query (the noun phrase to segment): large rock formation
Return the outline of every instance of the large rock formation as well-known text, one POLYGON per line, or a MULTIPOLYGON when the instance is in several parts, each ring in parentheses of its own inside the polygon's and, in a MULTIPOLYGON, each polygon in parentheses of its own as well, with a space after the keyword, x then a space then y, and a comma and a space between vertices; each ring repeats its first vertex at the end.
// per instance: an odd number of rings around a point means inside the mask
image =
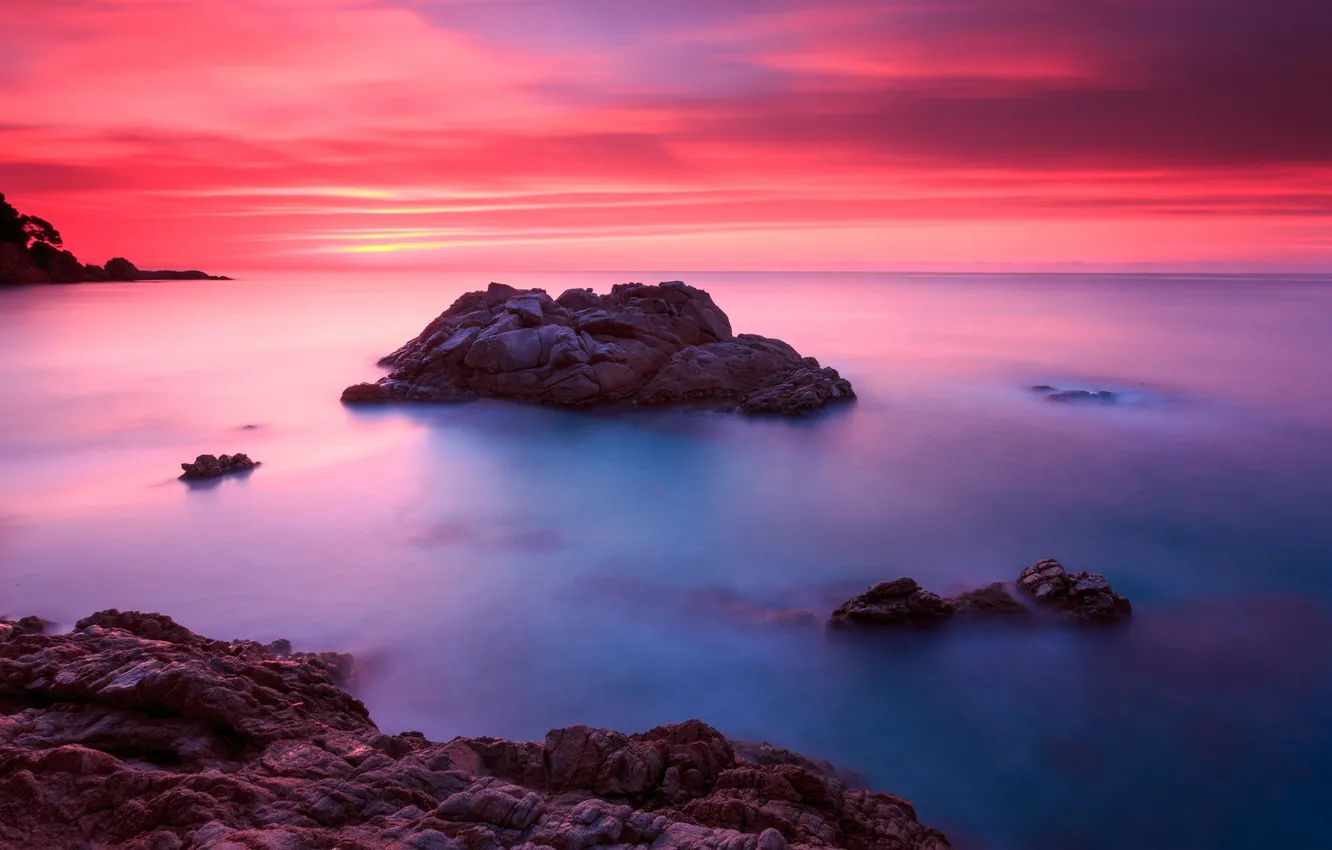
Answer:
POLYGON ((1036 604, 1034 609, 1015 598, 1004 583, 998 582, 948 598, 921 588, 913 578, 903 578, 879 583, 844 603, 831 614, 829 625, 836 628, 929 625, 944 622, 956 616, 969 619, 1000 618, 1019 620, 1038 614, 1052 614, 1062 621, 1103 624, 1125 621, 1131 614, 1130 601, 1114 593, 1104 575, 1085 573, 1069 575, 1058 561, 1048 559, 1023 569, 1016 585, 1036 604))
POLYGON ((623 284, 603 296, 584 289, 569 290, 554 300, 543 289, 521 290, 493 282, 486 291, 466 293, 411 341, 379 362, 394 370, 378 383, 349 386, 341 398, 348 403, 399 401, 452 402, 487 396, 566 406, 621 402, 649 405, 696 404, 737 409, 749 413, 800 413, 855 396, 849 382, 811 357, 802 357, 787 343, 750 334, 733 335, 729 320, 706 292, 676 281, 657 285, 623 284))
POLYGON ((860 850, 945 850, 945 836, 919 823, 910 804, 894 796, 852 789, 818 764, 773 747, 761 748, 755 761, 740 757, 726 737, 697 720, 631 735, 579 726, 551 731, 541 743, 483 738, 434 743, 417 733, 381 734, 362 704, 336 687, 327 670, 309 658, 279 655, 254 642, 203 639, 163 615, 107 611, 82 620, 70 635, 0 633, 0 847, 93 847, 145 850, 273 848, 415 848, 425 850, 493 850, 512 847, 578 850, 598 846, 743 850, 838 847, 860 850))

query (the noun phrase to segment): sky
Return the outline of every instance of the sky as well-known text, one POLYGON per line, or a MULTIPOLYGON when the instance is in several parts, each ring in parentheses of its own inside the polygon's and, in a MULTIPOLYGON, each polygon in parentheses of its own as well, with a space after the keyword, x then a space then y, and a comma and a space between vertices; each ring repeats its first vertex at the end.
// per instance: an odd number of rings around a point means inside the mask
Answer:
POLYGON ((1152 269, 1332 271, 1332 3, 1321 0, 420 0, 0 0, 0 189, 17 208, 52 220, 84 262, 126 255, 142 266, 204 267, 210 270, 371 267, 535 269, 1152 269))

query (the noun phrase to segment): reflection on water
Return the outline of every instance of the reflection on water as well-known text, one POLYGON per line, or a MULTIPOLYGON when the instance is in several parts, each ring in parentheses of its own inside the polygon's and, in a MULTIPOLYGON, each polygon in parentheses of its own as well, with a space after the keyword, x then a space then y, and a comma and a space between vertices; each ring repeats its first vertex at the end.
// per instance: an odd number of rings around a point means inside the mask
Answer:
MULTIPOLYGON (((862 398, 855 406, 801 421, 747 420, 708 414, 554 411, 487 402, 457 407, 349 410, 336 402, 342 386, 381 374, 375 363, 481 278, 269 280, 0 290, 0 614, 36 614, 66 625, 100 607, 161 609, 201 632, 357 652, 364 698, 385 730, 537 738, 552 726, 583 722, 633 730, 697 715, 726 731, 827 757, 916 802, 923 818, 973 848, 1236 848, 1324 844, 1332 787, 1332 441, 1332 286, 1321 280, 692 275, 729 313, 737 330, 775 334, 848 374, 862 398), (943 593, 1009 578, 1043 556, 1107 575, 1136 605, 1132 627, 1111 633, 985 627, 833 639, 811 621, 868 583, 907 574, 943 593), (193 489, 176 480, 181 460, 239 450, 265 463, 252 474, 193 489), (1053 405, 1029 389, 1036 384, 1115 390, 1132 404, 1053 405)), ((508 283, 607 287, 617 275, 525 276, 508 283)))

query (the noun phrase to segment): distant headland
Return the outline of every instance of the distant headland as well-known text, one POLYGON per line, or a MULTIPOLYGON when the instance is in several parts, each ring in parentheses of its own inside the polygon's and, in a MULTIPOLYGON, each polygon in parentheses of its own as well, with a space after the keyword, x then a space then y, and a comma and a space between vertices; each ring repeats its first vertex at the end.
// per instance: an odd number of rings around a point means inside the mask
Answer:
POLYGON ((35 216, 22 214, 5 201, 4 195, 0 193, 0 284, 57 284, 90 282, 158 280, 229 280, 224 276, 214 276, 198 270, 141 270, 125 258, 113 258, 103 266, 80 263, 73 253, 64 249, 61 235, 50 222, 35 216))

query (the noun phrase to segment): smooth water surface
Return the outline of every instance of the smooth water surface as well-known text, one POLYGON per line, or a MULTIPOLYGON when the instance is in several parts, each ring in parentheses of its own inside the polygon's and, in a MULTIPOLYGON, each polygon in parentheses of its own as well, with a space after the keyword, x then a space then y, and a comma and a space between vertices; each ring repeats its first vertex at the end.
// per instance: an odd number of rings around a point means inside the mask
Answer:
MULTIPOLYGON (((798 422, 675 412, 566 412, 490 402, 451 407, 343 408, 342 387, 383 374, 374 363, 486 276, 293 278, 0 290, 0 616, 36 614, 65 625, 102 607, 160 610, 210 637, 291 638, 298 648, 351 650, 360 659, 361 695, 384 730, 536 739, 553 727, 583 722, 631 731, 697 716, 736 737, 763 739, 832 760, 905 797, 963 848, 1078 850, 1328 846, 1332 781, 1332 280, 1157 277, 666 274, 709 289, 739 330, 781 337, 852 378, 858 403, 798 422), (1133 625, 1115 633, 997 627, 843 640, 773 612, 808 608, 820 616, 870 582, 908 575, 941 592, 1009 578, 1044 556, 1107 575, 1135 603, 1133 625), (191 487, 175 479, 181 460, 238 450, 264 462, 253 474, 191 487), (1057 404, 1030 391, 1031 384, 1120 391, 1120 405, 1057 404)), ((514 285, 606 287, 628 275, 508 275, 514 285)))

